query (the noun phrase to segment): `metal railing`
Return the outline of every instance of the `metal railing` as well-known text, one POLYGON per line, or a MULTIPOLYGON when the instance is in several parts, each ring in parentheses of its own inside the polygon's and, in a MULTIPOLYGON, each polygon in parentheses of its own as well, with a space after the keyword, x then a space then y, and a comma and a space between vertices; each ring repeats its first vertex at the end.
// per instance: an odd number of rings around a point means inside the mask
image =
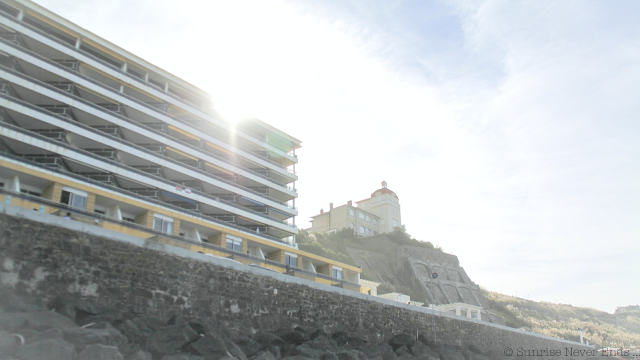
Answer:
MULTIPOLYGON (((237 225, 224 222, 200 213, 195 212, 172 205, 163 201, 144 196, 128 190, 107 184, 64 170, 59 169, 42 164, 26 161, 21 157, 6 153, 0 153, 2 156, 27 163, 32 167, 37 167, 61 174, 75 179, 84 181, 98 187, 119 192, 131 197, 151 203, 155 205, 167 208, 177 212, 181 212, 189 215, 198 218, 223 226, 250 233, 255 236, 261 237, 265 239, 281 243, 288 244, 286 241, 271 235, 262 233, 258 233, 249 229, 237 225)), ((0 188, 0 192, 7 189, 0 188)), ((44 199, 36 197, 36 199, 44 200, 44 199)), ((60 205, 60 204, 53 202, 51 203, 60 205)))
MULTIPOLYGON (((16 98, 4 93, 0 92, 0 97, 6 96, 12 99, 11 100, 32 108, 40 110, 41 109, 47 110, 57 115, 63 115, 67 118, 73 120, 73 125, 84 127, 88 129, 96 129, 92 126, 86 125, 78 121, 74 118, 70 107, 66 105, 35 105, 16 98), (62 113, 59 111, 67 111, 62 113)), ((47 87, 51 90, 70 96, 74 97, 74 100, 80 101, 96 109, 104 109, 99 104, 95 104, 78 97, 67 94, 63 91, 58 89, 38 80, 25 75, 11 69, 5 68, 0 65, 5 71, 12 72, 15 76, 27 77, 30 81, 38 83, 42 86, 47 87)), ((214 177, 219 180, 233 185, 258 196, 262 197, 296 210, 295 208, 286 202, 280 201, 270 196, 266 196, 236 183, 220 178, 215 175, 205 171, 200 171, 209 176, 214 177)), ((146 130, 154 132, 195 150, 201 149, 169 135, 152 128, 146 130)), ((288 185, 282 184, 250 170, 245 168, 245 170, 279 185, 291 189, 288 185)), ((140 127, 141 124, 119 115, 115 113, 110 114, 140 127)), ((125 141, 123 138, 118 141, 133 147, 143 147, 146 145, 139 145, 125 141)), ((212 157, 231 164, 235 166, 239 166, 221 157, 208 153, 212 157)), ((161 146, 167 146, 162 143, 161 146)))
MULTIPOLYGON (((115 166, 120 167, 137 174, 146 176, 161 183, 169 184, 171 187, 181 186, 180 183, 163 178, 121 163, 95 154, 82 149, 76 148, 64 143, 57 143, 58 146, 74 151, 78 152, 86 156, 103 161, 115 166)), ((228 202, 219 198, 198 190, 192 190, 192 193, 197 194, 208 199, 219 202, 264 218, 295 228, 295 225, 291 224, 279 219, 271 217, 234 203, 228 202)), ((16 125, 6 123, 2 123, 2 126, 10 128, 16 131, 39 139, 48 143, 48 138, 39 134, 31 132, 16 125)), ((58 154, 55 158, 61 158, 58 154)), ((16 156, 18 158, 24 160, 22 157, 16 156)), ((120 190, 122 188, 115 188, 120 190)))
MULTIPOLYGON (((21 51, 26 52, 35 57, 67 72, 71 72, 76 76, 80 77, 103 89, 108 92, 116 92, 102 83, 87 76, 40 55, 26 48, 20 48, 21 51)), ((148 108, 172 119, 179 122, 184 126, 191 129, 194 134, 202 130, 187 121, 161 111, 155 106, 150 105, 124 93, 117 92, 117 95, 123 97, 144 107, 148 108)), ((209 156, 239 168, 247 172, 267 180, 277 185, 289 189, 287 190, 296 191, 292 187, 265 176, 257 173, 250 169, 216 155, 205 149, 195 147, 185 143, 186 145, 205 153, 209 156)), ((48 84, 25 74, 3 66, 3 68, 11 70, 12 74, 19 76, 53 90, 56 88, 48 85, 48 84)), ((105 108, 101 104, 93 103, 75 95, 66 93, 72 98, 95 108, 105 108)), ((110 114, 133 124, 140 125, 145 124, 132 120, 120 113, 111 111, 110 114)), ((170 137, 172 140, 184 143, 184 141, 167 134, 165 130, 165 137, 170 137)), ((0 43, 4 43, 10 46, 15 46, 7 42, 0 38, 0 43)), ((273 163, 282 168, 285 167, 277 163, 273 163)))

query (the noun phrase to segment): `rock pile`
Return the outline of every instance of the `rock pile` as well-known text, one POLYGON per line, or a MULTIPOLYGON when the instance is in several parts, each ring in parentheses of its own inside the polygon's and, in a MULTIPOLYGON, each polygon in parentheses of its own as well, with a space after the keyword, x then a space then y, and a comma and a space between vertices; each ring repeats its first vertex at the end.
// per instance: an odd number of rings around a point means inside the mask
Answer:
POLYGON ((146 315, 101 308, 83 301, 59 298, 52 301, 45 307, 29 305, 27 301, 14 297, 0 302, 0 360, 238 360, 405 360, 502 360, 500 354, 482 353, 477 349, 433 344, 421 335, 398 334, 381 342, 369 342, 358 335, 339 331, 330 334, 318 329, 298 327, 267 332, 261 331, 255 332, 232 329, 214 320, 183 317, 172 317, 166 320, 146 315))

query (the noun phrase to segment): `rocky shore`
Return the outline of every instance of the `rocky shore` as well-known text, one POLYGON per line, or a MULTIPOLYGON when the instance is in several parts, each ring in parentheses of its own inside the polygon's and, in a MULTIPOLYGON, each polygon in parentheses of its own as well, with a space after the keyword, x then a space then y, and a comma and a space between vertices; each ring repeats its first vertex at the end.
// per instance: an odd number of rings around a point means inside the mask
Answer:
POLYGON ((366 340, 357 334, 342 332, 326 333, 323 329, 299 327, 255 332, 231 327, 221 321, 186 317, 174 317, 162 319, 121 309, 101 307, 86 301, 59 297, 44 305, 37 305, 37 299, 18 297, 5 293, 0 295, 0 360, 243 360, 303 360, 308 359, 331 360, 502 360, 504 356, 494 351, 483 353, 472 346, 468 349, 452 345, 432 343, 420 334, 397 334, 388 339, 366 340))

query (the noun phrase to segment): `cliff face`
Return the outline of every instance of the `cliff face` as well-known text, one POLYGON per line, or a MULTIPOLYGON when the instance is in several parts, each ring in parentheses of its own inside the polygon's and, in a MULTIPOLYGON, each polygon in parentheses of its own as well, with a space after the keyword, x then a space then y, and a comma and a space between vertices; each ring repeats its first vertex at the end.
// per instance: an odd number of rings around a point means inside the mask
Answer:
POLYGON ((383 235, 371 239, 371 251, 347 248, 348 253, 362 269, 366 277, 402 287, 409 290, 413 300, 424 302, 426 306, 433 304, 437 305, 460 302, 483 307, 482 319, 499 324, 503 324, 499 317, 494 314, 489 305, 479 286, 472 281, 460 265, 457 257, 437 250, 411 246, 387 246, 391 241, 383 235), (434 279, 433 274, 438 274, 434 279))

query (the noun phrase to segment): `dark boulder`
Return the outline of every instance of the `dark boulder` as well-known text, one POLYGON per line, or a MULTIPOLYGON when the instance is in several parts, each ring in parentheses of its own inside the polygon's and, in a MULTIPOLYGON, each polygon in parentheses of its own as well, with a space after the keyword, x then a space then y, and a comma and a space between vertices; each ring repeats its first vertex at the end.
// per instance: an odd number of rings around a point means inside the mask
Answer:
POLYGON ((312 358, 304 357, 305 356, 295 355, 297 356, 292 356, 283 358, 282 360, 313 360, 312 358))
POLYGON ((64 333, 62 329, 50 329, 40 332, 33 330, 28 330, 24 329, 17 332, 25 336, 25 340, 27 344, 36 342, 48 339, 63 339, 63 335, 64 333))
POLYGON ((35 312, 27 313, 23 312, 17 313, 0 313, 0 327, 9 332, 14 334, 17 330, 24 329, 30 329, 39 331, 43 331, 49 329, 54 329, 77 328, 78 326, 66 317, 50 311, 44 311, 40 312, 35 312))
POLYGON ((151 353, 162 354, 174 354, 190 345, 192 343, 197 340, 201 340, 201 336, 188 325, 175 325, 171 326, 166 326, 155 331, 147 340, 147 348, 151 353))
POLYGON ((47 308, 56 311, 56 312, 65 316, 72 320, 77 324, 86 324, 85 319, 91 316, 95 316, 105 312, 97 306, 89 301, 62 296, 58 296, 47 304, 47 308))
POLYGON ((292 344, 297 346, 309 340, 309 335, 304 332, 296 330, 290 329, 282 329, 275 332, 274 333, 288 344, 292 344))
POLYGON ((14 354, 18 346, 22 345, 22 339, 5 331, 0 330, 0 354, 4 354, 8 356, 14 354))
POLYGON ((320 337, 313 340, 307 342, 296 347, 298 355, 315 358, 320 358, 324 353, 329 352, 333 352, 345 350, 342 348, 337 346, 337 341, 323 337, 320 337))
POLYGON ((338 356, 335 353, 331 352, 326 352, 318 359, 323 360, 339 360, 338 356))
POLYGON ((277 359, 281 359, 282 357, 282 351, 281 347, 273 345, 269 346, 265 349, 265 350, 269 352, 277 359))
POLYGON ((95 344, 85 347, 77 356, 76 360, 123 360, 122 356, 116 347, 112 346, 106 346, 99 344, 95 344))
POLYGON ((418 341, 425 345, 429 345, 428 338, 427 340, 427 335, 420 333, 418 336, 418 341))
POLYGON ((464 356, 459 352, 454 350, 446 349, 448 348, 443 348, 438 354, 441 360, 465 360, 464 356))
POLYGON ((473 353, 472 352, 473 358, 473 360, 489 360, 489 358, 484 355, 473 353))
POLYGON ((126 360, 152 360, 152 355, 145 351, 139 350, 124 359, 126 360))
POLYGON ((260 344, 258 344, 255 340, 250 337, 242 336, 234 339, 234 343, 239 347, 246 356, 251 357, 255 355, 261 348, 260 344))
POLYGON ((87 346, 94 344, 99 344, 118 347, 127 343, 127 338, 121 334, 118 330, 114 328, 108 323, 93 324, 97 328, 86 328, 64 329, 63 332, 63 339, 69 343, 75 346, 77 351, 81 351, 87 346))
POLYGON ((331 338, 331 336, 322 330, 320 329, 318 329, 310 333, 309 338, 311 340, 313 340, 319 337, 331 338))
POLYGON ((410 348, 412 355, 416 356, 417 357, 422 357, 427 356, 434 359, 439 359, 439 355, 435 352, 430 349, 430 347, 425 345, 421 342, 417 342, 410 347, 410 348))
POLYGON ((393 347, 394 351, 399 348, 403 346, 407 346, 408 347, 414 344, 415 340, 411 335, 403 333, 402 333, 394 335, 389 341, 389 344, 393 347))
POLYGON ((459 349, 458 351, 464 358, 464 360, 473 360, 473 354, 471 351, 464 349, 459 349))
POLYGON ((276 346, 283 348, 285 347, 285 341, 275 334, 261 331, 256 333, 251 337, 260 345, 261 350, 271 345, 276 346))
POLYGON ((398 348, 397 347, 394 351, 399 357, 405 354, 411 354, 413 355, 408 347, 409 346, 403 345, 398 348))
POLYGON ((232 355, 235 358, 239 360, 247 360, 247 357, 240 347, 233 341, 229 339, 224 339, 224 343, 227 349, 228 353, 232 355))
POLYGON ((469 345, 468 349, 472 352, 476 354, 482 354, 483 356, 483 351, 477 346, 474 344, 470 344, 472 345, 469 345))
POLYGON ((154 317, 139 317, 128 320, 126 320, 114 327, 130 341, 128 342, 145 345, 148 339, 156 330, 164 327, 160 320, 154 317))
POLYGON ((179 354, 171 355, 166 355, 161 358, 161 360, 205 360, 205 358, 201 356, 184 353, 179 354))
POLYGON ((398 360, 417 360, 417 358, 411 354, 407 352, 403 354, 399 356, 398 355, 398 360))
POLYGON ((188 352, 192 354, 206 357, 208 359, 213 359, 217 360, 229 355, 229 352, 227 348, 223 339, 218 336, 214 334, 206 334, 190 344, 188 348, 188 352))
POLYGON ((344 350, 335 353, 339 360, 368 360, 368 358, 363 352, 356 350, 344 350))
POLYGON ((15 357, 22 360, 73 360, 75 353, 74 347, 61 339, 47 339, 20 347, 15 353, 15 357))
POLYGON ((276 358, 271 352, 267 351, 259 351, 252 360, 276 360, 276 358))

